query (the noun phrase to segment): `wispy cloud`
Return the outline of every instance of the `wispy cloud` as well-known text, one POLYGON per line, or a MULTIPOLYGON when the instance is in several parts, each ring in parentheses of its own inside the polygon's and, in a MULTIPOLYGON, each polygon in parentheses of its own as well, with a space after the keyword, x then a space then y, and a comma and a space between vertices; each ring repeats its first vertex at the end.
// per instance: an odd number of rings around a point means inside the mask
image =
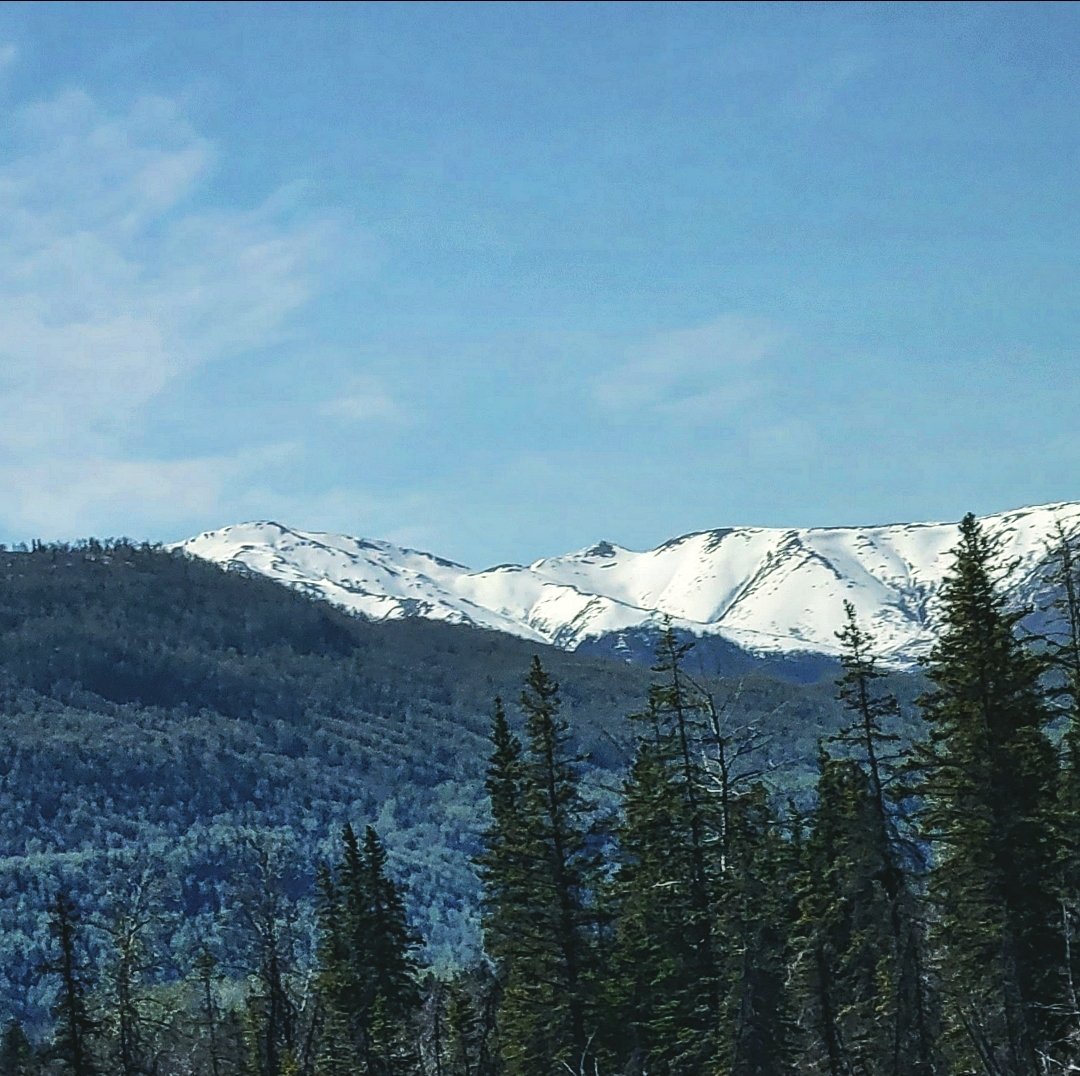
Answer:
POLYGON ((351 380, 340 395, 325 401, 319 409, 321 415, 349 422, 402 422, 408 415, 381 379, 373 375, 365 375, 351 380))
POLYGON ((14 65, 18 57, 18 49, 13 43, 7 42, 0 42, 0 73, 14 65))
POLYGON ((608 412, 627 414, 646 412, 689 421, 706 421, 725 416, 767 393, 772 373, 768 365, 785 339, 784 333, 770 323, 729 313, 701 326, 658 334, 632 349, 623 360, 607 368, 594 382, 595 401, 608 412))
POLYGON ((282 338, 291 317, 310 298, 320 260, 334 238, 330 220, 297 219, 278 201, 232 210, 200 208, 200 197, 211 180, 216 149, 195 131, 172 101, 147 97, 121 113, 110 113, 84 92, 71 92, 21 108, 10 120, 9 151, 0 161, 0 502, 0 517, 12 529, 64 534, 101 527, 110 518, 135 518, 157 527, 204 512, 219 503, 225 483, 260 463, 257 452, 222 458, 147 459, 134 450, 150 403, 206 364, 257 353, 282 338))

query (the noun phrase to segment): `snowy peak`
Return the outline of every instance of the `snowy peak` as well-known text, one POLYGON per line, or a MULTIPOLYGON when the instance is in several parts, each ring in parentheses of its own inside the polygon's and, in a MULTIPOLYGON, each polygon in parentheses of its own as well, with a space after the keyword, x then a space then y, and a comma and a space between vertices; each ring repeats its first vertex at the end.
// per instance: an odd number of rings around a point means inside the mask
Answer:
MULTIPOLYGON (((686 534, 641 553, 605 540, 579 552, 543 559, 526 566, 507 564, 477 572, 429 553, 342 535, 297 531, 270 520, 237 525, 206 533, 179 544, 186 552, 234 569, 256 572, 374 619, 419 616, 493 629, 573 650, 585 640, 659 625, 669 616, 678 628, 700 635, 718 635, 753 651, 834 653, 845 600, 851 602, 885 658, 900 664, 912 663, 932 646, 938 629, 938 593, 958 538, 958 523, 796 529, 733 527, 686 534)), ((999 541, 1004 562, 1014 566, 1007 582, 1010 600, 1018 607, 1030 603, 1044 586, 1049 546, 1059 524, 1069 534, 1080 532, 1080 503, 1062 503, 1000 513, 981 520, 988 533, 999 541)))

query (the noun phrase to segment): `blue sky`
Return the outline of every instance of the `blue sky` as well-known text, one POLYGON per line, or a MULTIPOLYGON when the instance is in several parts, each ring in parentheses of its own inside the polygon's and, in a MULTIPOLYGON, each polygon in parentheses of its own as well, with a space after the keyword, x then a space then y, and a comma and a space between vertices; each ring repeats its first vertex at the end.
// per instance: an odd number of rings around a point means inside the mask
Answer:
POLYGON ((165 540, 253 517, 402 541, 479 566, 566 551, 605 538, 642 548, 684 531, 732 524, 815 525, 937 519, 1080 496, 1080 351, 1077 337, 1080 5, 861 5, 441 4, 427 5, 0 4, 0 540, 125 534, 165 540))

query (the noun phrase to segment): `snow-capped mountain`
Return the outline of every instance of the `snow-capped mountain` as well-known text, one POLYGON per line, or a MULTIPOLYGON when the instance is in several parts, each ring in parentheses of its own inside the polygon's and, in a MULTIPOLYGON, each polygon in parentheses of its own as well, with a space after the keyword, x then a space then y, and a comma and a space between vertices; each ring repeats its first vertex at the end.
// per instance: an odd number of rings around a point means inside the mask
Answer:
MULTIPOLYGON (((882 526, 797 529, 738 527, 690 533, 641 553, 605 541, 583 550, 522 565, 509 564, 478 571, 436 556, 383 542, 324 533, 295 531, 274 522, 252 522, 205 533, 178 544, 190 554, 236 569, 256 572, 374 619, 420 616, 489 628, 574 650, 584 642, 658 626, 669 616, 676 627, 698 635, 716 635, 753 652, 834 654, 844 599, 852 602, 863 625, 873 633, 881 656, 896 664, 909 664, 928 651, 936 636, 939 589, 959 534, 956 523, 919 523, 882 526)), ((1062 503, 1000 513, 982 519, 987 531, 1000 540, 1003 560, 1015 564, 1007 582, 1011 601, 1021 606, 1044 589, 1049 546, 1058 521, 1069 534, 1080 529, 1080 503, 1062 503)))

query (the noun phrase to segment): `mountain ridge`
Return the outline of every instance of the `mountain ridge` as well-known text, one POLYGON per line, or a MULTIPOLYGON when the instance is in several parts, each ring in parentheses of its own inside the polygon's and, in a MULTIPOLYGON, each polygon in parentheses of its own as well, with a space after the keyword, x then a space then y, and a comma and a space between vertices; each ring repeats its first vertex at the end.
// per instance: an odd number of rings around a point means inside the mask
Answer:
MULTIPOLYGON (((477 570, 436 555, 374 539, 294 529, 265 519, 208 531, 172 546, 231 569, 252 571, 375 620, 417 616, 492 629, 569 650, 630 631, 657 630, 667 621, 690 636, 717 636, 755 654, 836 654, 844 600, 851 601, 864 625, 875 635, 882 659, 896 666, 910 666, 928 653, 936 637, 938 595, 958 533, 957 523, 926 522, 806 528, 722 527, 678 535, 649 550, 631 550, 607 539, 571 553, 477 570)), ((1009 601, 1016 608, 1030 604, 1046 587, 1050 543, 1057 524, 1070 534, 1080 530, 1080 502, 1060 502, 1010 510, 980 517, 988 534, 999 543, 1004 560, 1015 565, 1005 585, 1009 601)))

